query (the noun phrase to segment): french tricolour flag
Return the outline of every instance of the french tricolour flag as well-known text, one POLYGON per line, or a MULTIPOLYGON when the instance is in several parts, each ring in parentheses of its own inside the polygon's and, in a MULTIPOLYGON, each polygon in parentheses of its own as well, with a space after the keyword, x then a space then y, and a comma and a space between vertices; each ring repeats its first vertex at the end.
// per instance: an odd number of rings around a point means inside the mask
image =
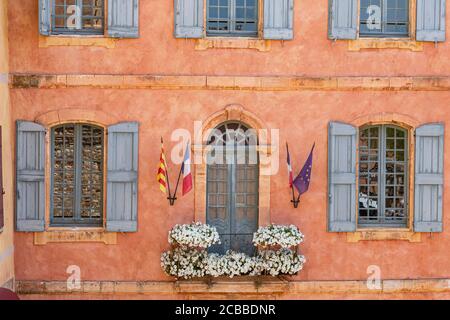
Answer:
POLYGON ((191 167, 190 146, 190 142, 188 142, 187 145, 183 162, 182 167, 183 179, 183 183, 182 194, 184 195, 188 193, 192 188, 193 184, 193 181, 191 171, 191 167))

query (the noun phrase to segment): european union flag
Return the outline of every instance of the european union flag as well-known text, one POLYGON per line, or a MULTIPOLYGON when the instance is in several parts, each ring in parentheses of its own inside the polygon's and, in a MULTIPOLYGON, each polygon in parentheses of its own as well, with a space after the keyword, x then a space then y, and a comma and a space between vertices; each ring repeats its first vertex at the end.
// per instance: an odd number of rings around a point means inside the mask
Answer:
POLYGON ((315 143, 312 148, 308 158, 302 169, 297 177, 294 179, 293 184, 296 188, 298 190, 299 194, 300 195, 304 193, 308 190, 311 178, 312 170, 313 151, 315 146, 315 143))

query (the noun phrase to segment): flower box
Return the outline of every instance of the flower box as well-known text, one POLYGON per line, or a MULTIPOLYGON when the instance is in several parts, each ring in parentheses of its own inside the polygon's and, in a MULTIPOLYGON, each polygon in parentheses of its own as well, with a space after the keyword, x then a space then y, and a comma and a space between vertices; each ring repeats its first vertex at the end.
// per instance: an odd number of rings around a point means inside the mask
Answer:
POLYGON ((217 278, 227 277, 231 278, 247 276, 256 277, 269 276, 273 277, 282 276, 295 276, 302 269, 305 262, 304 256, 298 254, 298 244, 303 241, 303 236, 296 226, 271 225, 260 229, 255 233, 253 242, 258 249, 257 255, 253 257, 237 252, 229 251, 224 255, 213 253, 208 253, 206 249, 216 243, 220 243, 219 236, 215 228, 201 223, 193 223, 188 225, 176 225, 169 233, 169 239, 172 249, 162 254, 161 259, 161 266, 168 275, 181 279, 196 279, 208 277, 217 278))

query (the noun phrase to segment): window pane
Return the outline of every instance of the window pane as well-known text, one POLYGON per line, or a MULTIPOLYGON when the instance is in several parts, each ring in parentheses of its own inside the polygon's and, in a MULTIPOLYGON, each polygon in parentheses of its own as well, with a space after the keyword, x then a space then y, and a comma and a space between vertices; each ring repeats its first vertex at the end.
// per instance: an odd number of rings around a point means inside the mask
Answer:
POLYGON ((365 36, 397 37, 406 37, 409 33, 409 0, 360 0, 360 35, 365 36))
POLYGON ((378 155, 379 145, 379 127, 372 127, 360 130, 360 139, 359 144, 360 148, 359 159, 359 170, 360 174, 359 183, 359 219, 360 223, 365 223, 377 221, 378 217, 372 213, 378 208, 378 187, 379 175, 378 171, 379 165, 378 155))
POLYGON ((382 0, 361 0, 360 7, 360 34, 376 34, 381 32, 381 12, 382 0))
POLYGON ((406 224, 406 199, 405 188, 406 184, 405 173, 405 168, 406 164, 405 159, 406 149, 405 132, 403 129, 391 127, 387 127, 386 130, 386 148, 391 150, 386 152, 385 177, 385 205, 384 220, 385 223, 400 224, 406 224))
POLYGON ((74 214, 74 200, 75 178, 75 129, 74 125, 65 125, 55 129, 53 133, 54 138, 53 147, 53 189, 53 207, 57 210, 55 215, 64 218, 73 218, 74 214))
POLYGON ((397 127, 383 125, 367 127, 360 130, 359 145, 359 181, 358 185, 359 191, 359 224, 363 226, 377 225, 390 226, 405 226, 407 221, 407 183, 406 169, 407 167, 407 138, 406 131, 397 127))
POLYGON ((52 223, 59 224, 87 224, 100 225, 102 220, 103 196, 103 129, 89 125, 65 124, 52 130, 52 200, 52 223))
POLYGON ((208 31, 224 33, 229 32, 229 26, 230 20, 229 13, 230 5, 228 0, 208 0, 208 6, 207 29, 208 31))
POLYGON ((207 31, 208 35, 256 36, 258 29, 258 15, 257 0, 207 0, 207 31))
POLYGON ((82 125, 82 162, 81 185, 81 214, 82 218, 100 218, 102 210, 103 192, 103 131, 102 129, 86 125, 82 125))
POLYGON ((104 26, 104 0, 54 0, 53 5, 52 22, 53 32, 58 33, 68 33, 77 34, 81 33, 94 34, 103 34, 104 26))

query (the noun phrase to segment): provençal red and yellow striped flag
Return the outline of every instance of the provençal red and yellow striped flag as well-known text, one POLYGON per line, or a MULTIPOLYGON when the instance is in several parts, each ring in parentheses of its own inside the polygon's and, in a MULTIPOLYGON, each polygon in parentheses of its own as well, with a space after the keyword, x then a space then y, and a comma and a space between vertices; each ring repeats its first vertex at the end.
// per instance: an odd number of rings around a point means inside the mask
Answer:
POLYGON ((166 161, 164 153, 164 150, 163 141, 161 137, 161 150, 160 161, 157 174, 157 182, 158 180, 160 190, 165 194, 166 194, 167 190, 167 171, 166 161))

